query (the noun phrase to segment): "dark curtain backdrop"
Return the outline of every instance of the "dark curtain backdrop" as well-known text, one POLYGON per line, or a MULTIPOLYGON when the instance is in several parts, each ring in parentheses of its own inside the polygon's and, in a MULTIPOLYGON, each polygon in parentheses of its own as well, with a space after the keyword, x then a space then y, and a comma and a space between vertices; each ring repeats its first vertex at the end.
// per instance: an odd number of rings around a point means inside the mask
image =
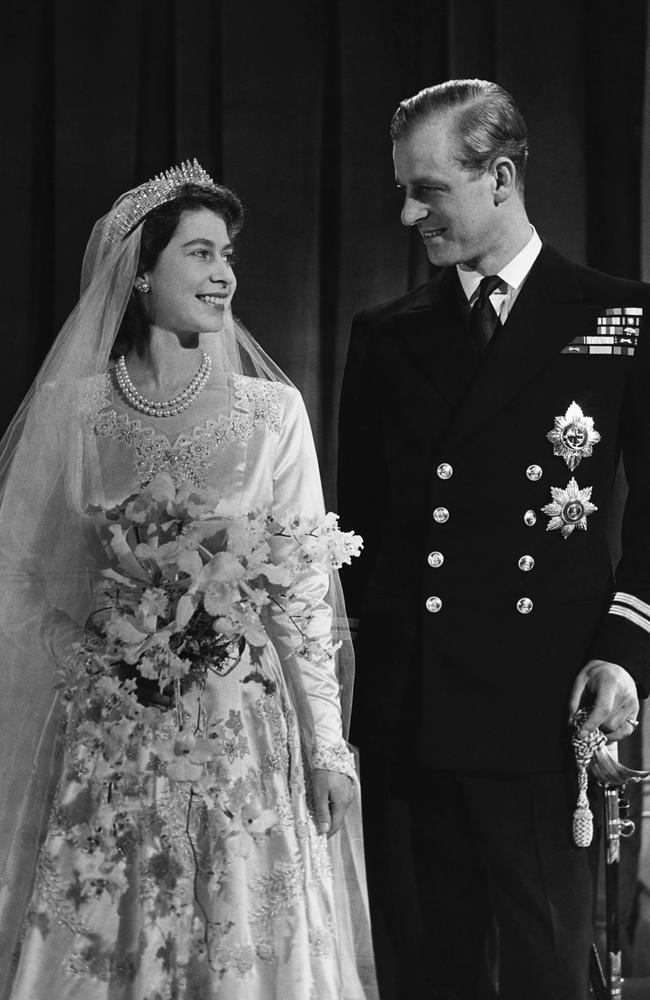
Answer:
POLYGON ((401 228, 386 127, 399 99, 448 76, 486 76, 512 90, 530 124, 532 150, 528 186, 529 213, 543 235, 567 253, 594 266, 635 277, 639 272, 639 190, 646 0, 610 4, 602 0, 527 2, 520 0, 276 0, 34 0, 5 2, 0 47, 0 91, 4 236, 0 243, 3 364, 0 374, 1 423, 5 426, 75 299, 83 249, 94 219, 105 213, 117 194, 181 159, 196 156, 213 175, 241 193, 249 214, 241 241, 236 312, 302 390, 313 422, 329 503, 333 502, 335 416, 350 319, 355 310, 399 294, 428 275, 423 249, 401 228))

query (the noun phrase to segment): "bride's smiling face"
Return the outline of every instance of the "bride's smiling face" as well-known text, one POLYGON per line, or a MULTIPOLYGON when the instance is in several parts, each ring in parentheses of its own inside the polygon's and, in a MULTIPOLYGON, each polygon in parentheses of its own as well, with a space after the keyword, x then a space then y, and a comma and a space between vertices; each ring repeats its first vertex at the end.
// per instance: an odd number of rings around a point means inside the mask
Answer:
POLYGON ((224 310, 235 292, 236 280, 232 267, 234 253, 224 218, 207 208, 184 211, 173 235, 158 257, 156 263, 144 276, 149 281, 150 291, 144 297, 150 324, 180 335, 219 331, 223 328, 224 310))

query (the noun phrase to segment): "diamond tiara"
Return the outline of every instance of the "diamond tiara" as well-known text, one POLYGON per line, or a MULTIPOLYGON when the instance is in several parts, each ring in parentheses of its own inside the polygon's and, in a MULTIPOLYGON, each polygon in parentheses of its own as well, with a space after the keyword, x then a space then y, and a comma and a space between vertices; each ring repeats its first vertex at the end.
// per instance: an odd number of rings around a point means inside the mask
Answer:
POLYGON ((188 160, 170 169, 141 185, 128 194, 117 207, 109 226, 106 236, 107 242, 118 245, 150 211, 175 198, 183 186, 190 184, 210 190, 218 190, 218 186, 194 158, 193 162, 188 160))

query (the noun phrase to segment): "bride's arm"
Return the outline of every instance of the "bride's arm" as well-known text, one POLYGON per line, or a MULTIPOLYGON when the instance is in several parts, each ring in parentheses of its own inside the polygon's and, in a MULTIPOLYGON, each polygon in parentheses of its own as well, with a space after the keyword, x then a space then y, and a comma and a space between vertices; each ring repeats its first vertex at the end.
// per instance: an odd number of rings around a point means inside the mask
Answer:
MULTIPOLYGON (((286 614, 276 608, 271 611, 272 637, 289 681, 298 686, 297 700, 304 696, 307 718, 301 713, 301 723, 309 729, 307 735, 313 771, 324 771, 355 778, 354 761, 343 736, 339 683, 333 656, 323 661, 300 654, 301 636, 286 614)), ((285 523, 294 516, 311 517, 324 515, 324 505, 317 459, 308 418, 301 396, 295 389, 285 388, 284 417, 274 460, 274 516, 285 523)), ((320 569, 315 569, 303 576, 295 587, 296 597, 288 609, 299 620, 303 600, 308 603, 312 613, 309 622, 300 621, 300 629, 307 637, 328 644, 332 642, 333 612, 327 598, 330 585, 330 574, 320 569)), ((274 555, 278 561, 287 542, 280 538, 275 540, 274 555)))

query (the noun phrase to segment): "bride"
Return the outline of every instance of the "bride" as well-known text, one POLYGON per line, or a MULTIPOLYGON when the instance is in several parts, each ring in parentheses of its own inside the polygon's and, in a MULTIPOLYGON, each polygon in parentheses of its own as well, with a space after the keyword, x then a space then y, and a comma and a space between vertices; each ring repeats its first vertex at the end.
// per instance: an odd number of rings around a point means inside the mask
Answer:
MULTIPOLYGON (((3 631, 2 782, 0 917, 0 996, 23 1000, 364 1000, 376 996, 368 927, 355 766, 343 736, 351 676, 337 574, 302 550, 302 567, 283 597, 218 580, 220 587, 251 595, 256 627, 201 648, 203 674, 187 672, 189 640, 170 649, 169 588, 139 585, 123 566, 141 567, 140 550, 116 545, 116 521, 137 509, 197 512, 211 524, 281 525, 267 537, 270 563, 289 565, 287 526, 326 524, 315 452, 302 397, 233 317, 233 241, 243 223, 241 203, 193 161, 124 194, 92 231, 82 270, 82 294, 3 441, 0 522, 0 622, 3 631), (135 649, 120 614, 134 589, 142 597, 127 627, 140 623, 142 641, 135 649), (145 661, 159 665, 147 676, 141 651, 164 631, 168 645, 145 661), (125 741, 107 755, 108 730, 125 741), (110 628, 97 615, 108 603, 112 610, 110 628), (78 693, 93 663, 87 700, 78 693), (121 571, 107 570, 117 552, 121 571)), ((211 540, 201 546, 196 581, 204 579, 211 540)))

